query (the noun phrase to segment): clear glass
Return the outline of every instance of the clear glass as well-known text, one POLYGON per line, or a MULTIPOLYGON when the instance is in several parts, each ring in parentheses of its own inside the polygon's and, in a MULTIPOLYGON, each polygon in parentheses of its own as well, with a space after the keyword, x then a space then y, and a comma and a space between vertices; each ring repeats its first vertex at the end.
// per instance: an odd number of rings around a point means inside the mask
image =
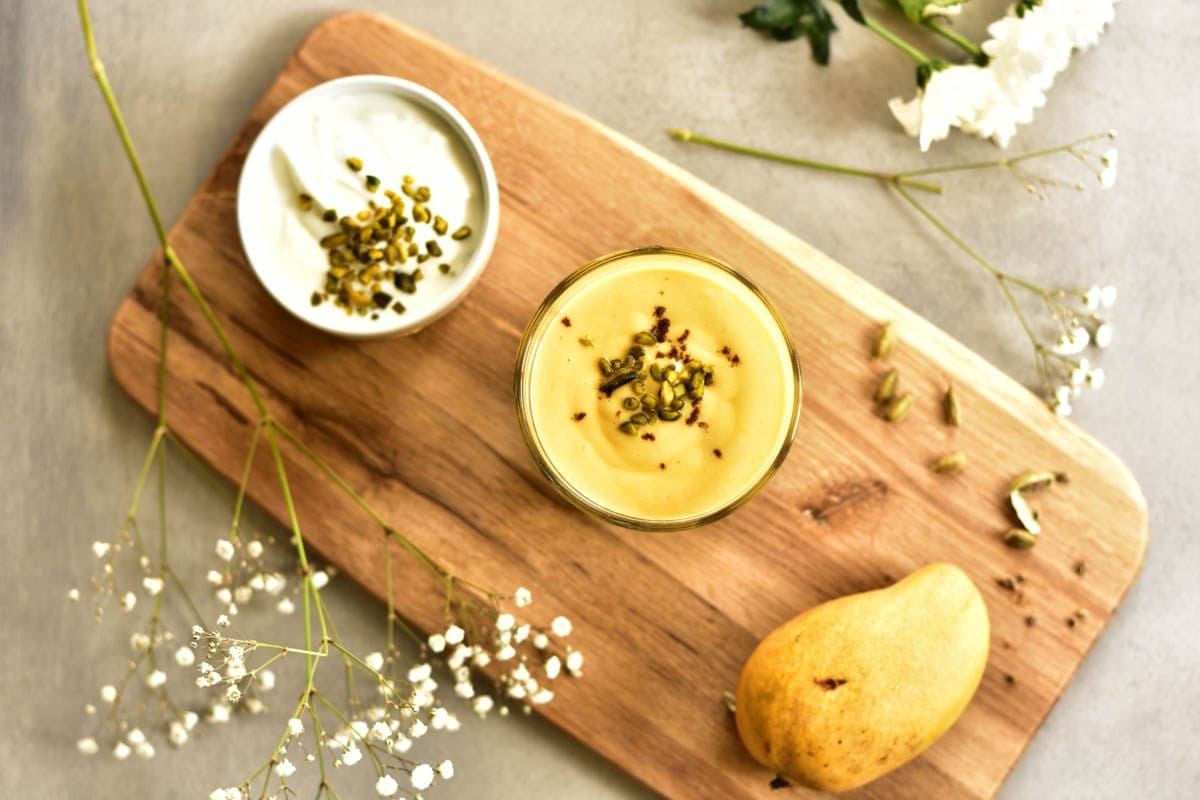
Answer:
POLYGON ((581 267, 558 284, 543 301, 527 326, 519 346, 514 381, 516 409, 523 437, 541 473, 572 505, 616 525, 643 531, 670 531, 694 528, 717 520, 727 515, 754 496, 776 472, 788 453, 798 425, 802 398, 801 370, 790 333, 774 304, 753 282, 732 267, 710 256, 686 249, 660 246, 619 251, 598 258, 581 267), (603 506, 576 489, 554 464, 540 440, 531 411, 532 364, 543 323, 559 299, 583 278, 626 257, 656 253, 678 255, 699 261, 723 271, 737 279, 761 302, 777 326, 786 347, 791 366, 794 391, 786 433, 769 466, 755 483, 722 505, 699 514, 672 518, 645 518, 629 515, 603 506))

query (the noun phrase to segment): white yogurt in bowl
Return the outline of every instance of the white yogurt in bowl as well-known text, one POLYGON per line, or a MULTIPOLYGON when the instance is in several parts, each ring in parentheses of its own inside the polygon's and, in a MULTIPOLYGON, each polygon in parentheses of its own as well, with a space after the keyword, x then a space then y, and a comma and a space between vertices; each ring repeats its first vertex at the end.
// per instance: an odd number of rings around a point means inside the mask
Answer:
MULTIPOLYGON (((237 219, 243 246, 251 266, 271 296, 300 319, 330 333, 360 338, 415 332, 456 306, 481 274, 495 243, 499 222, 498 188, 494 171, 480 138, 456 109, 430 90, 405 80, 368 74, 334 80, 310 89, 284 106, 264 127, 248 153, 238 184, 237 219), (375 214, 385 214, 393 202, 385 192, 394 192, 399 205, 391 220, 379 220, 384 233, 377 242, 359 245, 364 257, 377 259, 369 288, 364 284, 352 285, 372 300, 370 306, 350 303, 331 281, 330 238, 345 232, 347 225, 373 225, 375 214), (390 221, 412 235, 390 239, 398 251, 384 257, 391 234, 382 225, 390 221), (417 204, 430 213, 427 221, 418 220, 417 204), (429 199, 418 203, 421 187, 427 187, 429 199), (357 171, 347 161, 362 161, 357 171)), ((344 270, 352 277, 372 262, 357 260, 346 246, 339 255, 349 255, 344 270)))

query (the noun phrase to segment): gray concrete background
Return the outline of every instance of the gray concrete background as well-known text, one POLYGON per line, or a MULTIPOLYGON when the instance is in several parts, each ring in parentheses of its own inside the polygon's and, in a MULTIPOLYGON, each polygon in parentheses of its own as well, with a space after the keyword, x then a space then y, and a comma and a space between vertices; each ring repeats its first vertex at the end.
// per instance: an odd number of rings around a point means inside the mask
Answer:
MULTIPOLYGON (((0 391, 4 406, 0 440, 0 515, 4 528, 0 757, 0 797, 193 797, 251 770, 279 729, 283 710, 208 733, 178 753, 164 748, 152 762, 81 758, 73 746, 85 723, 82 707, 122 666, 131 618, 115 615, 99 628, 62 598, 70 585, 85 586, 93 564, 87 543, 113 534, 153 426, 113 385, 103 357, 109 316, 154 247, 151 232, 85 62, 72 4, 6 0, 0 7, 0 391)), ((1149 558, 1140 580, 1002 791, 1009 798, 1200 797, 1200 665, 1196 460, 1200 225, 1196 225, 1196 74, 1200 67, 1200 14, 1191 0, 1162 0, 1152 4, 1125 3, 1100 48, 1078 58, 1015 147, 1043 146, 1113 126, 1122 132, 1118 188, 1035 201, 1001 178, 960 177, 942 207, 967 237, 1003 263, 1049 285, 1118 284, 1115 345, 1103 360, 1110 384, 1079 405, 1078 420, 1127 460, 1149 497, 1153 529, 1149 558)), ((819 71, 801 45, 779 46, 740 31, 733 15, 751 0, 414 2, 363 2, 393 15, 513 75, 661 153, 785 226, 910 305, 1022 381, 1031 378, 1025 343, 989 280, 876 185, 678 146, 660 132, 678 126, 812 156, 885 167, 926 163, 891 121, 884 100, 912 90, 909 64, 849 24, 835 42, 835 66, 819 71)), ((318 0, 162 3, 109 0, 93 9, 100 45, 167 220, 175 218, 302 35, 343 4, 318 0)), ((424 756, 452 756, 460 774, 438 797, 640 797, 645 790, 543 723, 492 719, 427 745, 424 756)), ((177 462, 170 491, 178 566, 191 575, 208 565, 210 541, 227 525, 227 513, 212 488, 177 462)), ((330 594, 347 638, 367 644, 377 627, 379 607, 348 584, 330 594)), ((994 155, 991 145, 960 138, 936 148, 935 161, 994 155)), ((976 0, 966 31, 977 35, 1001 2, 976 0)), ((368 795, 351 779, 347 797, 368 795)))

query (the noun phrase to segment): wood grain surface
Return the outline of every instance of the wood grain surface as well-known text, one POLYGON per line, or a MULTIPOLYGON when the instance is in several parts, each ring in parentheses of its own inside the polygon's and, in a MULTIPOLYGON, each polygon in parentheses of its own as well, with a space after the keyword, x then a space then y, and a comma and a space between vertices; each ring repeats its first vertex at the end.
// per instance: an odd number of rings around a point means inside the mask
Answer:
MULTIPOLYGON (((796 613, 834 596, 881 586, 928 562, 943 559, 964 567, 985 593, 993 625, 993 653, 980 691, 960 722, 923 757, 850 796, 861 798, 987 797, 994 794, 1120 602, 1142 564, 1149 530, 1144 500, 1130 473, 1110 452, 945 334, 784 231, 637 146, 445 46, 381 17, 354 13, 325 21, 297 50, 171 232, 171 242, 211 301, 275 414, 332 464, 400 529, 459 573, 500 590, 530 586, 542 613, 564 613, 576 622, 575 644, 587 654, 586 677, 558 685, 559 698, 538 712, 664 795, 682 798, 766 797, 770 775, 746 756, 720 700, 758 639, 796 613), (519 335, 541 299, 568 271, 604 252, 647 244, 679 245, 707 252, 746 271, 776 301, 795 338, 805 378, 804 407, 795 446, 782 469, 760 496, 726 520, 695 531, 653 536, 605 526, 568 506, 539 475, 519 435, 510 391, 519 335), (334 339, 305 326, 272 303, 244 261, 235 226, 235 186, 244 154, 266 120, 295 94, 328 79, 369 71, 419 80, 454 103, 477 129, 492 156, 502 192, 502 230, 491 264, 470 297, 448 317, 413 337, 365 343, 334 339), (1017 553, 998 538, 1010 524, 1002 502, 1009 479, 1029 467, 1064 471, 1071 481, 1036 498, 1046 530, 1035 550, 1017 553), (892 426, 873 415, 869 398, 881 368, 865 355, 880 320, 899 320, 903 339, 892 359, 918 403, 907 420, 892 426), (962 399, 964 424, 956 430, 940 423, 939 398, 950 380, 962 399), (950 449, 964 450, 972 464, 958 477, 935 476, 928 462, 950 449), (1019 593, 1000 587, 998 579, 1022 575, 1019 593)), ((219 471, 233 479, 241 468, 255 419, 252 406, 195 307, 178 291, 171 319, 170 414, 175 432, 219 471)), ((377 596, 384 593, 380 537, 362 515, 300 458, 288 460, 306 539, 377 596)), ((155 401, 158 262, 153 260, 114 318, 108 350, 120 385, 148 409, 155 401)), ((412 622, 428 630, 441 625, 440 605, 415 566, 398 574, 394 588, 412 622)), ((250 496, 279 518, 285 513, 267 458, 255 464, 250 496)))

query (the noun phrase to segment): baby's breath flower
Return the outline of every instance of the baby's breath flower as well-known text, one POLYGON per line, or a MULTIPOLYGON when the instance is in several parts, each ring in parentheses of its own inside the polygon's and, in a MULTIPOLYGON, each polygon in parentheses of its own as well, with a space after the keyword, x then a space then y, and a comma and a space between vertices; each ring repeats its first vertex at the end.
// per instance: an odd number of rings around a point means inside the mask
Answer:
POLYGON ((516 622, 515 618, 512 614, 506 613, 501 613, 496 617, 495 626, 496 630, 502 632, 511 630, 515 626, 516 622))
POLYGON ((1101 290, 1100 297, 1100 302, 1102 306, 1106 308, 1111 307, 1116 303, 1118 289, 1114 286, 1108 285, 1101 290))
POLYGON ((130 648, 135 652, 141 652, 148 649, 151 642, 149 636, 143 632, 136 632, 130 636, 130 648))
POLYGON ((294 611, 295 607, 293 602, 289 597, 284 597, 277 603, 276 608, 279 613, 283 615, 291 615, 294 611))
POLYGON ((412 741, 403 735, 397 735, 389 740, 388 747, 390 753, 397 754, 402 754, 407 752, 411 749, 412 741))
POLYGON ((152 744, 148 742, 144 742, 134 748, 134 752, 141 758, 147 760, 153 758, 156 752, 152 744))
POLYGON ((463 640, 465 636, 465 630, 456 624, 451 624, 444 633, 444 637, 447 644, 454 645, 460 644, 463 640))
POLYGON ((495 704, 493 698, 487 695, 481 695, 473 699, 472 708, 480 717, 484 717, 488 712, 492 710, 495 704))
POLYGON ((228 616, 224 614, 220 614, 217 619, 217 626, 227 628, 232 624, 228 616))
POLYGON ((68 592, 68 599, 72 602, 78 602, 80 599, 80 591, 76 588, 71 588, 68 592))
POLYGON ((434 769, 428 764, 422 763, 415 766, 411 772, 410 779, 412 786, 419 791, 425 790, 433 783, 434 775, 434 769))
POLYGON ((220 572, 216 570, 209 570, 206 575, 206 580, 211 584, 219 586, 224 582, 224 575, 220 572))
POLYGON ((536 633, 532 638, 532 643, 535 648, 539 650, 545 650, 549 645, 549 639, 544 633, 536 633))
POLYGON ((135 727, 128 731, 124 739, 131 745, 136 747, 146 742, 146 738, 144 732, 139 728, 135 727))
POLYGON ((164 582, 162 578, 156 577, 145 577, 142 582, 143 588, 152 596, 158 595, 162 590, 164 586, 164 582))
POLYGON ((1107 323, 1103 323, 1096 328, 1094 339, 1096 346, 1100 348, 1106 348, 1111 345, 1113 336, 1112 326, 1107 323))
POLYGON ((126 591, 120 599, 120 605, 123 611, 128 612, 133 610, 137 603, 137 596, 131 591, 126 591))
POLYGON ((289 737, 296 737, 303 733, 304 729, 303 723, 299 718, 293 717, 288 720, 287 725, 288 733, 289 737))
POLYGON ((86 755, 93 755, 97 753, 99 749, 98 743, 96 741, 93 737, 85 737, 77 740, 77 749, 82 753, 86 755))
POLYGON ((195 661, 195 653, 190 647, 184 646, 180 646, 176 651, 174 655, 174 659, 178 665, 185 668, 193 665, 195 661))
POLYGON ((435 769, 439 777, 446 780, 451 779, 454 775, 454 764, 449 760, 445 760, 440 762, 435 769))
POLYGON ((566 662, 566 666, 568 670, 572 675, 577 676, 580 674, 584 658, 582 653, 578 651, 572 651, 567 655, 566 662))
POLYGON ((375 785, 375 789, 378 795, 385 797, 390 797, 395 795, 399 788, 397 781, 390 775, 381 775, 378 779, 375 785))
POLYGON ((553 699, 554 693, 550 690, 545 688, 541 688, 531 697, 531 702, 535 704, 544 704, 549 702, 553 699))
POLYGON ((259 558, 263 552, 263 546, 261 542, 257 540, 252 540, 247 544, 246 549, 247 554, 252 558, 259 558))
POLYGON ((110 552, 111 547, 110 543, 102 541, 93 541, 91 548, 93 553, 96 558, 102 558, 110 552))
POLYGON ((329 581, 329 576, 327 572, 323 571, 317 571, 311 574, 311 583, 314 588, 321 589, 328 585, 329 581))
POLYGON ((114 702, 117 696, 117 691, 114 685, 105 685, 100 688, 99 694, 102 700, 105 702, 110 704, 114 702))
POLYGON ((560 638, 567 637, 572 631, 572 625, 569 619, 563 616, 556 616, 551 624, 551 629, 554 634, 560 638))
POLYGON ((218 558, 227 562, 231 561, 235 553, 235 546, 227 539, 221 538, 216 541, 214 550, 218 558))
POLYGON ((428 637, 428 642, 429 649, 435 653, 440 653, 444 651, 447 643, 445 637, 439 633, 435 633, 428 637))
POLYGON ((372 670, 379 672, 384 667, 384 658, 381 652, 376 651, 366 655, 363 660, 372 670))
POLYGON ((188 731, 180 721, 175 720, 170 723, 169 728, 168 737, 173 746, 179 747, 183 746, 188 741, 189 737, 188 731))
POLYGON ((167 676, 165 672, 161 670, 155 670, 148 674, 145 680, 146 686, 152 689, 159 688, 167 683, 167 676))
POLYGON ((229 721, 231 714, 231 707, 224 703, 217 703, 210 707, 208 717, 208 721, 214 723, 223 723, 229 721))
POLYGON ((425 735, 428 731, 428 727, 424 722, 417 718, 410 726, 408 730, 408 735, 413 739, 418 739, 425 735))
POLYGON ((289 759, 285 758, 277 764, 276 763, 275 770, 276 774, 283 778, 289 777, 295 773, 296 770, 295 766, 289 759))
POLYGON ((452 670, 457 671, 467 660, 474 652, 473 648, 463 644, 459 644, 447 659, 447 665, 452 670))
POLYGON ((258 683, 260 688, 264 691, 269 691, 273 690, 276 684, 276 677, 274 672, 269 669, 261 669, 257 674, 258 683))
POLYGON ((532 603, 532 595, 529 589, 523 587, 519 587, 514 594, 513 600, 515 605, 519 608, 526 607, 532 603))
POLYGON ((352 766, 358 763, 362 758, 362 751, 358 748, 357 744, 352 743, 342 754, 341 759, 344 766, 352 766))
POLYGON ((516 650, 510 645, 506 644, 497 651, 495 655, 496 660, 501 661, 506 661, 512 659, 516 654, 516 650))
POLYGON ((131 755, 132 751, 131 746, 122 741, 114 745, 113 756, 116 760, 121 761, 125 760, 131 755))

